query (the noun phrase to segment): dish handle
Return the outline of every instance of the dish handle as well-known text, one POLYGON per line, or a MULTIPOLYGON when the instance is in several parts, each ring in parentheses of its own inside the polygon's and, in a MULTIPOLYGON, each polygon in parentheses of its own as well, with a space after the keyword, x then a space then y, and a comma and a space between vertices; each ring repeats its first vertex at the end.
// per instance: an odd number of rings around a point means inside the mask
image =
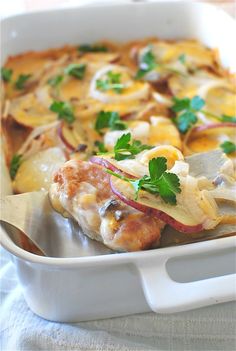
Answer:
POLYGON ((236 300, 236 275, 232 274, 184 283, 177 282, 171 279, 166 269, 166 265, 168 258, 160 257, 156 257, 151 260, 135 262, 141 276, 142 284, 146 299, 152 311, 159 313, 172 313, 190 310, 214 304, 236 300))

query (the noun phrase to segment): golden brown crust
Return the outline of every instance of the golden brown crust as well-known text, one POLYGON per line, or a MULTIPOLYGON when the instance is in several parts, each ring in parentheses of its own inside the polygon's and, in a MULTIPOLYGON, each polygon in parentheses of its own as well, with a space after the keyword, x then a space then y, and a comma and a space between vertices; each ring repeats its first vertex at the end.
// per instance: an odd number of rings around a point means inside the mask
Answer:
MULTIPOLYGON (((80 219, 79 223, 84 231, 92 238, 101 241, 106 245, 115 250, 124 251, 135 251, 147 249, 153 247, 158 247, 160 242, 161 232, 165 225, 162 221, 140 212, 120 202, 118 198, 112 193, 109 183, 109 175, 99 166, 88 162, 76 161, 73 160, 66 163, 56 174, 54 178, 55 185, 51 193, 51 199, 60 198, 63 210, 69 211, 76 220, 80 219), (97 218, 84 226, 84 216, 86 216, 83 211, 85 208, 90 214, 90 218, 97 218), (86 194, 84 183, 89 184, 96 189, 96 195, 90 204, 91 197, 94 193, 90 193, 90 187, 87 187, 88 190, 86 194), (110 207, 105 204, 113 202, 110 207), (104 212, 104 206, 108 208, 104 212)), ((55 202, 57 209, 61 207, 55 202)))

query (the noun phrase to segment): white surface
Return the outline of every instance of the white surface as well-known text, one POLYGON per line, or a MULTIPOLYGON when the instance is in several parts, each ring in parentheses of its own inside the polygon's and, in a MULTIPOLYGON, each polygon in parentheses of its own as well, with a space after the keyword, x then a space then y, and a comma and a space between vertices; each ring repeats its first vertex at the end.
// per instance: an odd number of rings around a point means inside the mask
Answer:
POLYGON ((6 253, 2 250, 0 251, 2 260, 0 272, 1 282, 1 326, 0 347, 1 351, 62 351, 67 350, 86 351, 111 351, 152 351, 156 350, 187 351, 203 351, 216 350, 232 351, 236 349, 235 327, 236 323, 236 303, 233 302, 181 313, 164 315, 152 313, 148 313, 110 319, 73 324, 55 323, 46 321, 33 314, 27 306, 24 300, 20 286, 17 282, 14 267, 6 253))
POLYGON ((204 4, 188 2, 175 2, 171 4, 164 1, 155 3, 144 2, 121 4, 92 6, 69 9, 54 10, 43 12, 25 14, 4 20, 2 24, 2 60, 4 61, 7 56, 23 52, 30 49, 39 50, 66 44, 76 44, 80 42, 89 42, 101 40, 101 38, 107 38, 119 41, 125 41, 155 35, 165 39, 197 38, 208 46, 219 49, 222 63, 236 72, 236 52, 232 48, 232 44, 235 40, 235 23, 232 18, 219 8, 208 4, 204 4), (60 25, 66 21, 66 26, 60 25))
MULTIPOLYGON (((59 321, 72 321, 89 320, 93 318, 103 318, 147 311, 147 305, 142 290, 142 286, 148 304, 153 311, 170 313, 232 300, 235 298, 234 275, 223 276, 212 277, 206 280, 198 279, 192 283, 179 284, 170 279, 166 271, 166 262, 172 257, 177 257, 203 253, 215 253, 215 266, 217 267, 219 249, 226 249, 235 246, 235 237, 171 248, 126 254, 62 259, 58 258, 47 258, 32 255, 18 248, 3 234, 2 239, 3 245, 11 252, 22 259, 15 258, 15 262, 24 291, 24 295, 28 304, 34 312, 47 319, 59 321), (97 283, 99 291, 96 296, 97 300, 93 309, 91 303, 93 299, 90 290, 94 289, 97 283), (87 276, 94 284, 87 283, 83 285, 83 281, 87 276), (173 299, 165 292, 173 290, 173 299), (123 300, 122 290, 126 290, 126 299, 123 300), (107 264, 113 266, 111 270, 105 270, 107 264), (114 302, 109 304, 104 303, 108 299, 114 302), (102 309, 99 304, 105 304, 102 309), (42 289, 43 295, 38 294, 42 289), (53 303, 50 301, 54 295, 53 303), (136 269, 131 269, 132 264, 136 269), (186 299, 183 292, 187 293, 186 299), (133 283, 130 277, 134 277, 133 283)), ((192 3, 164 3, 130 4, 118 6, 103 6, 44 12, 18 16, 4 20, 2 27, 3 58, 9 55, 32 49, 38 50, 53 46, 59 46, 66 43, 91 42, 107 37, 107 29, 110 28, 109 38, 122 41, 155 35, 164 38, 196 38, 211 47, 218 47, 223 63, 233 69, 236 61, 232 55, 232 42, 235 42, 234 30, 236 25, 231 18, 219 9, 208 5, 192 3), (220 36, 215 30, 219 23, 223 24, 220 36), (60 24, 66 19, 66 27, 60 24), (46 30, 50 24, 50 31, 46 30), (97 26, 97 23, 106 24, 97 26)))
MULTIPOLYGON (((201 28, 199 32, 197 25, 200 23, 196 21, 196 16, 200 16, 200 14, 196 8, 191 10, 188 15, 188 22, 190 27, 186 27, 186 22, 184 22, 184 17, 186 21, 186 16, 183 15, 183 11, 176 11, 171 4, 171 11, 169 6, 164 12, 159 11, 155 13, 151 7, 149 7, 148 19, 151 19, 148 26, 140 26, 140 22, 137 22, 132 28, 130 35, 139 37, 141 35, 146 36, 154 33, 157 24, 162 25, 158 34, 160 36, 165 36, 170 37, 172 32, 177 36, 185 36, 187 35, 196 37, 198 32, 200 40, 201 39, 205 38, 206 43, 215 46, 218 42, 224 57, 225 64, 235 63, 231 55, 231 43, 235 41, 225 40, 226 35, 228 30, 232 36, 234 31, 229 31, 232 27, 226 16, 221 14, 218 10, 213 10, 215 17, 206 10, 205 15, 201 14, 201 28), (220 36, 213 30, 220 22, 222 25, 222 31, 220 36), (165 22, 164 18, 164 13, 169 14, 171 12, 173 17, 168 17, 169 21, 165 22), (208 27, 208 35, 204 36, 203 28, 207 25, 208 27), (208 21, 210 17, 212 22, 208 21)), ((200 343, 193 342, 191 348, 189 342, 185 343, 186 339, 180 342, 174 343, 169 338, 175 338, 174 324, 173 320, 178 317, 174 315, 168 319, 168 316, 155 316, 152 314, 144 316, 152 316, 149 318, 136 317, 120 318, 122 326, 119 327, 122 336, 122 332, 124 337, 127 341, 129 338, 125 331, 132 329, 135 320, 140 321, 140 325, 135 325, 140 334, 126 344, 126 341, 120 342, 120 340, 115 338, 116 343, 109 339, 109 338, 102 341, 98 338, 95 343, 86 344, 81 342, 81 349, 103 349, 124 349, 139 349, 147 350, 149 343, 149 341, 143 346, 144 339, 147 334, 147 329, 143 326, 141 321, 149 320, 150 325, 153 321, 155 331, 158 336, 158 332, 155 328, 159 320, 160 322, 159 328, 162 322, 162 331, 171 327, 171 331, 165 339, 166 345, 166 349, 175 350, 179 349, 184 350, 192 350, 196 349, 207 350, 223 350, 229 350, 233 349, 233 338, 231 337, 227 340, 227 335, 225 338, 225 332, 221 333, 220 340, 217 344, 216 341, 220 334, 214 334, 214 340, 211 334, 210 338, 202 335, 203 332, 201 328, 198 337, 207 340, 206 346, 200 343), (142 334, 144 334, 144 338, 140 338, 142 334), (169 320, 169 324, 165 322, 169 320)), ((53 15, 52 22, 50 19, 50 32, 40 33, 36 30, 41 27, 43 21, 45 30, 47 29, 48 17, 44 14, 40 16, 35 16, 28 18, 30 22, 26 22, 26 19, 21 20, 20 18, 10 21, 10 26, 7 30, 13 25, 18 25, 16 29, 11 30, 10 35, 5 38, 5 44, 7 44, 8 53, 13 51, 17 52, 29 48, 35 43, 35 48, 41 49, 45 45, 49 46, 52 44, 58 45, 69 38, 74 42, 78 41, 78 32, 74 32, 77 28, 78 18, 75 17, 75 11, 73 11, 74 15, 70 17, 69 12, 66 12, 67 16, 68 25, 62 27, 61 23, 64 19, 64 13, 60 12, 59 17, 60 21, 53 15), (57 33, 63 30, 64 37, 57 33), (29 27, 33 29, 29 32, 29 27), (54 42, 56 38, 58 42, 54 42)), ((34 326, 29 328, 35 331, 31 334, 25 333, 22 334, 22 325, 21 325, 18 312, 15 318, 19 321, 22 338, 20 336, 17 342, 21 343, 23 339, 24 348, 20 348, 18 343, 14 347, 9 343, 10 341, 5 338, 5 342, 8 343, 7 350, 14 350, 14 348, 19 347, 18 349, 37 349, 37 346, 33 345, 27 344, 27 340, 31 339, 33 334, 36 336, 35 342, 42 343, 40 348, 38 344, 38 349, 55 349, 59 350, 64 348, 67 342, 67 349, 79 349, 78 340, 77 336, 74 331, 70 331, 70 328, 54 327, 59 325, 57 324, 45 324, 50 332, 47 337, 44 338, 45 343, 41 340, 40 336, 42 333, 37 334, 37 330, 42 330, 39 326, 43 327, 44 323, 35 317, 30 317, 37 322, 34 324, 29 318, 25 325, 29 327, 28 321, 34 326), (49 336, 51 334, 55 335, 56 341, 53 346, 49 336), (55 332, 55 328, 59 330, 59 335, 55 332), (72 338, 74 343, 75 344, 70 344, 72 338)), ((144 15, 144 8, 140 6, 136 13, 136 17, 132 16, 134 7, 122 14, 117 8, 114 10, 115 20, 112 16, 110 27, 106 20, 107 27, 100 27, 96 28, 96 31, 92 30, 90 25, 86 26, 86 20, 82 13, 79 21, 81 25, 85 26, 86 33, 83 32, 84 37, 79 38, 85 41, 90 40, 92 41, 100 38, 107 32, 107 28, 113 28, 113 32, 110 33, 114 38, 123 39, 128 39, 127 32, 125 25, 125 22, 129 22, 131 18, 135 21, 135 17, 139 18, 144 15), (122 22, 122 28, 120 25, 122 22)), ((44 309, 43 303, 39 301, 34 301, 35 297, 32 293, 37 288, 39 300, 42 293, 47 294, 47 288, 46 283, 43 287, 43 291, 40 291, 39 285, 40 279, 36 279, 38 283, 34 285, 34 278, 38 277, 39 278, 40 272, 35 265, 31 265, 24 262, 21 270, 21 264, 18 264, 17 268, 24 284, 25 292, 26 296, 29 292, 28 301, 33 300, 35 305, 38 302, 38 307, 41 308, 41 313, 44 309), (29 284, 29 274, 30 270, 32 275, 31 284, 29 284), (30 288, 31 289, 31 296, 30 293, 30 288)), ((8 331, 9 323, 8 325, 9 308, 14 315, 13 307, 14 305, 14 296, 16 299, 18 289, 9 294, 4 304, 5 312, 3 315, 5 318, 3 327, 6 331, 5 335, 9 337, 8 331)), ((164 347, 161 341, 155 337, 153 332, 152 337, 152 349, 158 346, 162 349, 164 347)), ((90 15, 90 20, 94 21, 100 16, 106 16, 106 11, 97 9, 96 14, 90 15)), ((96 301, 96 293, 94 293, 97 287, 93 287, 90 292, 90 296, 94 297, 95 306, 98 308, 96 301)), ((53 304, 56 299, 56 289, 53 294, 49 297, 47 302, 53 304)), ((103 324, 108 326, 113 324, 113 320, 105 322, 96 322, 95 325, 99 324, 102 329, 103 324)), ((191 253, 193 246, 196 250, 196 245, 187 246, 186 252, 191 253)), ((70 297, 65 292, 64 301, 69 304, 70 301, 70 297)), ((222 307, 219 307, 220 313, 215 315, 214 318, 222 318, 221 314, 223 310, 222 307)), ((100 306, 103 314, 109 304, 104 303, 104 307, 100 306)), ((200 324, 204 322, 206 316, 204 312, 200 324)), ((5 275, 7 268, 3 266, 3 275, 5 275)), ((173 291, 173 299, 176 299, 176 291, 173 291)), ((220 245, 224 242, 218 240, 216 245, 220 245)), ((64 302, 61 301, 60 309, 63 309, 64 302)), ((227 324, 228 328, 233 328, 232 323, 231 324, 227 324)), ((107 284, 107 288, 109 288, 109 283, 101 282, 101 284, 107 284)), ((143 302, 142 310, 147 308, 143 302)), ((182 332, 183 333, 188 324, 187 322, 182 332)), ((57 316, 61 314, 57 305, 58 314, 57 316)), ((182 252, 178 247, 175 251, 182 252)), ((211 309, 209 308, 201 311, 209 311, 211 309)), ((199 317, 202 312, 196 311, 194 313, 200 313, 199 317)), ((13 342, 16 341, 17 337, 13 338, 13 342)), ((89 265, 94 265, 92 260, 89 265)), ((93 305, 88 306, 93 310, 93 305)), ((185 3, 184 9, 188 8, 185 3)), ((139 258, 139 253, 135 256, 139 258)), ((60 280, 58 275, 56 280, 60 280)), ((230 304, 231 308, 235 304, 230 304)), ((73 265, 76 266, 76 260, 73 265)), ((189 341, 193 336, 191 334, 189 341)), ((41 276, 42 280, 45 276, 41 276)), ((172 289, 171 285, 168 289, 172 289)), ((100 316, 96 315, 96 319, 100 316)), ((73 310, 73 305, 70 306, 73 310)), ((113 312, 113 315, 118 315, 113 312)), ((189 316, 187 313, 185 317, 189 316)), ((50 266, 53 263, 52 260, 50 266)), ((151 287, 149 286, 149 292, 151 287)), ((207 329, 205 329, 205 330, 207 334, 207 329)), ((181 249, 185 250, 183 247, 181 249)), ((151 255, 155 252, 152 252, 151 255)))

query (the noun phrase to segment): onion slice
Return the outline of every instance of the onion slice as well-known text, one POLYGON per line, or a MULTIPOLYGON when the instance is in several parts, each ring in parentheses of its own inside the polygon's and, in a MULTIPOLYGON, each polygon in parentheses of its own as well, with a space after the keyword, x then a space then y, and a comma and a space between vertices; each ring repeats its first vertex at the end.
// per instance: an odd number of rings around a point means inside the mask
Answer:
POLYGON ((202 147, 201 149, 202 143, 200 140, 199 145, 199 149, 192 149, 189 144, 193 140, 201 137, 201 133, 205 133, 209 132, 215 133, 214 136, 216 140, 216 146, 215 144, 213 148, 211 144, 209 144, 209 147, 204 149, 204 151, 210 151, 219 147, 222 142, 222 137, 223 134, 228 136, 228 139, 232 139, 236 134, 236 124, 232 122, 227 122, 223 123, 215 123, 204 125, 200 125, 193 128, 187 133, 185 137, 183 142, 183 146, 184 154, 186 155, 190 155, 197 152, 203 152, 202 147), (217 138, 218 134, 221 138, 217 138), (222 128, 223 130, 224 133, 222 133, 222 128))
MULTIPOLYGON (((145 197, 141 200, 137 201, 133 200, 132 191, 127 194, 127 189, 130 190, 131 186, 118 179, 112 179, 115 177, 111 177, 110 182, 111 190, 121 201, 137 210, 147 214, 148 215, 153 216, 163 221, 171 226, 177 230, 184 233, 195 233, 199 232, 204 229, 202 224, 190 219, 187 213, 182 209, 179 210, 179 216, 175 216, 171 216, 170 213, 165 212, 166 209, 171 207, 171 205, 166 204, 161 201, 155 201, 151 207, 151 199, 155 197, 150 194, 145 193, 145 197), (125 188, 125 192, 123 191, 125 188)), ((176 215, 176 207, 175 209, 175 215, 176 215)), ((154 199, 157 200, 157 198, 154 199)), ((171 212, 171 210, 168 211, 171 212)))
POLYGON ((129 72, 126 68, 116 65, 107 65, 101 69, 96 72, 92 79, 90 86, 90 95, 91 97, 104 103, 117 103, 128 102, 132 100, 138 100, 147 98, 150 90, 149 84, 146 83, 134 82, 131 80, 124 84, 125 88, 129 88, 129 87, 137 85, 137 89, 132 92, 128 93, 118 94, 110 94, 97 89, 96 85, 96 81, 101 78, 105 75, 110 71, 115 71, 129 73, 129 72))

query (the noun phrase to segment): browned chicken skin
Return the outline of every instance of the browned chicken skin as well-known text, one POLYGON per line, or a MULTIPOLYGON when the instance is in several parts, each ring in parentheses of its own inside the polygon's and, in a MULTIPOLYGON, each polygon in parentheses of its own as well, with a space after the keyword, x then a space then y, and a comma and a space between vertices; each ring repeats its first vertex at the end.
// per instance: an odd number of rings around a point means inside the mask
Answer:
POLYGON ((120 202, 112 192, 109 183, 109 176, 102 167, 91 163, 76 160, 72 160, 65 163, 54 176, 54 183, 50 190, 50 197, 54 208, 61 212, 67 212, 79 223, 84 233, 93 239, 100 241, 112 249, 120 251, 135 251, 142 250, 159 246, 161 232, 164 227, 164 222, 138 211, 120 202))

